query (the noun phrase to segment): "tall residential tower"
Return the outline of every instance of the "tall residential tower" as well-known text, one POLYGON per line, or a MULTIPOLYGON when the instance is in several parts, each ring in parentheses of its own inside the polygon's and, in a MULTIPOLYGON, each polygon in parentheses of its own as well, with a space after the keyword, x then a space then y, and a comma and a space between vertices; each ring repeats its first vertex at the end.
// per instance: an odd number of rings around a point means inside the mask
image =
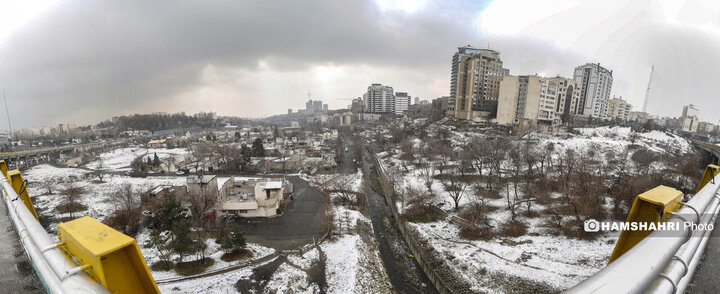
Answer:
POLYGON ((582 116, 600 118, 604 119, 607 118, 608 105, 612 87, 613 80, 612 71, 600 66, 600 64, 588 63, 584 65, 576 67, 574 73, 574 78, 575 84, 580 88, 580 95, 578 109, 578 114, 582 116))
POLYGON ((499 52, 489 49, 476 48, 468 45, 469 46, 459 47, 452 60, 449 107, 455 117, 463 119, 472 119, 476 118, 478 114, 486 115, 490 117, 494 116, 497 110, 497 104, 500 80, 507 71, 502 68, 502 63, 499 52))
POLYGON ((395 111, 394 106, 395 101, 394 96, 393 88, 389 86, 384 86, 381 84, 373 84, 368 87, 366 92, 363 97, 364 107, 364 111, 370 113, 391 113, 395 111))

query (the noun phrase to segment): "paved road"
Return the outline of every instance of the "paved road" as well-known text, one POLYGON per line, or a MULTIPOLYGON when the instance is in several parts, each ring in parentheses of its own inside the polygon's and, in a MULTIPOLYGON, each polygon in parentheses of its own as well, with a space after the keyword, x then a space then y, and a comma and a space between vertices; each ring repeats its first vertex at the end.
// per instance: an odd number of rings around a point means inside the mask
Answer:
POLYGON ((255 243, 278 250, 294 249, 306 244, 312 243, 313 237, 318 238, 322 236, 324 232, 321 226, 321 217, 323 209, 323 197, 321 192, 317 189, 309 185, 308 182, 296 176, 289 176, 288 179, 293 185, 294 193, 294 199, 289 204, 284 215, 272 218, 246 219, 239 220, 248 242, 255 243))
POLYGON ((0 243, 0 282, 0 292, 5 293, 44 293, 44 290, 27 258, 21 248, 18 239, 17 235, 9 218, 5 204, 0 204, 0 243))

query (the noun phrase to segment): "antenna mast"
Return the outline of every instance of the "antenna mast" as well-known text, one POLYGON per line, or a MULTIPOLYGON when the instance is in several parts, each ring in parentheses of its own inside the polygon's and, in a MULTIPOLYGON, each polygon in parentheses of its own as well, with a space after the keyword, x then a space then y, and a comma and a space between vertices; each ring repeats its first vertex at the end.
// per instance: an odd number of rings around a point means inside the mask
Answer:
POLYGON ((644 101, 643 105, 642 112, 647 113, 647 108, 649 100, 649 96, 651 83, 654 70, 654 64, 651 69, 650 77, 648 83, 647 87, 644 101))
POLYGON ((3 92, 4 104, 6 109, 6 113, 8 121, 8 123, 10 131, 10 139, 12 142, 13 135, 13 131, 9 114, 9 110, 7 106, 7 102, 4 89, 3 88, 3 92))

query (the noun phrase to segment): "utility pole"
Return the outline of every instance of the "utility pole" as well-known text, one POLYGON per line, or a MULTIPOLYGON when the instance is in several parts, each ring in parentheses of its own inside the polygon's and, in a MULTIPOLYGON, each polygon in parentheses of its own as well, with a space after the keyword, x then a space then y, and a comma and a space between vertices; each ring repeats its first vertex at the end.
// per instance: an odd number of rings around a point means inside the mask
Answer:
POLYGON ((3 90, 4 104, 6 109, 6 113, 8 121, 8 123, 10 131, 10 140, 12 143, 13 137, 13 131, 9 114, 9 110, 7 106, 7 102, 4 89, 3 90))
POLYGON ((651 83, 654 70, 654 64, 651 68, 650 78, 649 79, 647 87, 644 101, 642 111, 643 113, 647 113, 647 108, 649 100, 649 96, 651 83))

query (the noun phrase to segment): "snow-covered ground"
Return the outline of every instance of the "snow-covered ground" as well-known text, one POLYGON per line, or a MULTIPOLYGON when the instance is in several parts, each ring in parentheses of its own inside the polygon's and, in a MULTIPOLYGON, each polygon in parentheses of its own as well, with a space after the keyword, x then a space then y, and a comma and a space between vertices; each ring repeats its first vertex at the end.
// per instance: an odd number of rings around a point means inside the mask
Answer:
POLYGON ((514 238, 495 238, 488 241, 478 240, 474 241, 463 239, 459 234, 459 226, 445 221, 422 224, 410 224, 430 246, 450 263, 460 276, 464 276, 475 291, 493 293, 506 293, 507 291, 500 282, 503 277, 513 277, 534 284, 545 284, 546 288, 555 291, 561 291, 569 288, 590 276, 605 266, 614 247, 614 238, 602 237, 592 241, 580 240, 561 236, 539 235, 530 235, 514 238))
MULTIPOLYGON (((31 168, 23 174, 30 184, 28 190, 31 195, 38 195, 34 204, 40 209, 59 218, 69 216, 69 214, 58 214, 55 210, 62 202, 62 197, 59 190, 63 188, 66 182, 72 181, 76 185, 85 189, 85 193, 79 198, 79 202, 88 206, 87 211, 73 213, 73 217, 88 215, 97 219, 102 220, 110 214, 115 208, 112 196, 122 185, 129 184, 137 191, 144 192, 159 185, 185 185, 187 180, 183 177, 176 177, 166 176, 158 177, 136 178, 123 175, 108 174, 101 183, 95 178, 87 177, 89 171, 76 168, 60 168, 44 164, 31 168), (46 190, 40 187, 38 183, 48 181, 57 183, 55 189, 52 194, 46 194, 46 190)), ((54 232, 57 228, 57 224, 53 224, 48 230, 54 232)))
POLYGON ((542 149, 548 144, 553 143, 558 151, 563 151, 569 149, 573 149, 579 151, 585 151, 594 146, 603 152, 620 152, 625 148, 633 144, 637 144, 639 148, 644 148, 651 151, 659 153, 677 152, 684 153, 691 152, 692 148, 687 140, 673 134, 657 131, 653 131, 646 133, 633 133, 629 127, 598 127, 596 128, 582 128, 576 129, 581 135, 569 133, 534 132, 525 136, 524 139, 539 140, 538 149, 542 149))
MULTIPOLYGON (((372 230, 371 221, 357 211, 340 206, 334 208, 336 217, 336 223, 341 234, 320 244, 320 248, 326 257, 325 266, 325 271, 327 282, 327 293, 390 293, 390 287, 389 279, 385 273, 379 253, 373 244, 367 244, 358 231, 358 223, 372 230)), ((319 254, 317 250, 311 250, 301 256, 290 256, 288 260, 304 269, 309 269, 313 263, 319 259, 319 254)), ((374 240, 371 235, 367 237, 374 240)), ((285 288, 286 291, 293 288, 285 288)))
POLYGON ((167 148, 151 148, 129 147, 127 148, 121 148, 112 150, 99 155, 100 159, 87 164, 86 167, 90 169, 97 169, 99 164, 102 163, 102 170, 115 171, 130 171, 130 165, 134 159, 140 156, 153 156, 157 154, 159 159, 164 160, 173 157, 175 162, 179 162, 185 159, 190 153, 184 148, 165 149, 167 148))
MULTIPOLYGON (((72 213, 73 218, 87 215, 102 221, 114 211, 115 205, 112 200, 113 193, 122 185, 129 184, 137 191, 143 192, 159 185, 186 185, 186 177, 165 176, 159 177, 136 178, 123 175, 108 174, 102 183, 95 178, 87 177, 90 171, 78 168, 60 168, 48 165, 37 165, 24 172, 24 177, 30 183, 28 191, 33 197, 34 203, 38 211, 42 211, 46 214, 55 216, 57 219, 70 216, 70 214, 58 214, 55 209, 64 201, 58 190, 63 188, 66 182, 71 181, 85 189, 85 193, 79 197, 79 202, 87 206, 88 210, 72 213), (45 194, 47 191, 39 185, 33 184, 48 181, 58 183, 51 194, 45 194)), ((143 229, 135 238, 147 263, 151 264, 160 260, 158 253, 154 248, 145 245, 149 238, 149 231, 143 229)), ((223 262, 220 258, 224 253, 214 239, 206 240, 208 246, 207 255, 215 260, 215 264, 207 269, 209 271, 224 268, 239 262, 223 262)), ((274 253, 274 249, 261 246, 257 244, 249 243, 247 247, 253 254, 253 258, 259 258, 274 253)), ((174 271, 150 271, 156 280, 179 277, 174 271)), ((110 168, 124 169, 124 166, 107 164, 103 170, 116 171, 110 168)), ((57 232, 57 222, 53 222, 47 229, 51 233, 57 232)), ((123 152, 117 152, 116 154, 128 154, 126 147, 123 152)), ((174 256, 170 259, 178 258, 174 256)))
MULTIPOLYGON (((181 149, 121 148, 101 154, 102 170, 108 173, 101 182, 91 176, 91 171, 98 168, 100 160, 92 162, 81 168, 61 168, 48 165, 38 165, 24 172, 24 177, 31 183, 28 189, 40 211, 61 218, 70 215, 58 215, 56 209, 63 201, 59 191, 70 181, 85 189, 85 193, 79 197, 79 202, 89 207, 86 211, 73 213, 74 218, 86 215, 102 220, 116 209, 111 197, 122 185, 131 184, 135 190, 143 192, 160 185, 186 185, 186 178, 182 176, 156 176, 144 178, 133 178, 117 172, 128 171, 130 163, 138 156, 157 154, 161 160, 174 156, 187 156, 187 150, 181 149), (39 182, 54 182, 56 187, 49 195, 39 182)), ((326 241, 319 246, 325 254, 327 289, 329 293, 390 293, 390 284, 378 252, 368 241, 374 242, 371 222, 359 212, 341 206, 334 208, 339 235, 326 241), (358 222, 370 230, 369 236, 361 237, 358 231, 358 222)), ((287 258, 294 264, 282 263, 266 286, 267 291, 280 293, 319 293, 319 285, 309 282, 307 273, 313 262, 319 260, 318 250, 311 250, 301 256, 292 255, 287 258)), ((252 275, 252 269, 263 265, 257 265, 219 275, 159 286, 163 293, 236 293, 235 283, 252 275)), ((322 182, 330 180, 342 183, 352 191, 360 191, 362 181, 362 172, 354 174, 340 175, 322 175, 312 178, 322 182)), ((159 254, 149 243, 149 231, 143 230, 135 237, 148 265, 160 261, 159 254)), ((240 262, 223 262, 220 258, 224 253, 214 239, 208 239, 206 254, 216 262, 205 271, 221 269, 240 262)), ((275 253, 273 249, 250 243, 247 248, 253 253, 253 259, 275 253)), ((174 271, 150 271, 156 280, 180 277, 174 271)), ((222 186, 230 177, 218 177, 218 185, 222 186)), ((52 223, 48 229, 51 233, 57 231, 57 223, 52 223)), ((240 177, 235 180, 243 180, 248 178, 240 177)), ((188 261, 194 257, 185 257, 188 261)), ((179 256, 172 256, 173 261, 179 256)))
MULTIPOLYGON (((571 287, 604 267, 614 247, 617 234, 606 233, 591 241, 552 235, 542 224, 550 219, 542 211, 548 207, 534 202, 531 209, 540 216, 534 217, 521 216, 520 220, 529 226, 526 235, 516 238, 499 236, 488 240, 467 240, 459 235, 460 227, 446 220, 420 224, 409 224, 446 262, 478 292, 503 293, 518 291, 503 286, 499 281, 509 279, 541 287, 550 291, 562 291, 571 287)), ((679 155, 693 151, 688 141, 672 134, 662 132, 634 133, 629 128, 613 127, 577 129, 578 134, 568 133, 535 132, 525 135, 522 140, 529 140, 537 151, 542 151, 552 142, 557 157, 571 149, 580 154, 586 154, 589 149, 595 150, 599 161, 605 160, 605 154, 622 152, 626 148, 632 152, 643 149, 662 155, 679 155)), ((438 175, 438 168, 425 161, 423 167, 415 167, 415 161, 401 160, 402 151, 396 149, 378 153, 382 168, 401 175, 396 186, 397 191, 405 191, 409 188, 427 192, 426 174, 438 175)), ((430 136, 443 128, 449 132, 449 138, 456 150, 473 139, 485 136, 485 132, 465 129, 460 131, 452 127, 436 123, 428 127, 430 136)), ((433 203, 450 215, 457 215, 452 199, 440 180, 432 179, 431 191, 433 203)), ((504 191, 501 198, 487 200, 488 204, 499 209, 487 214, 491 224, 496 227, 510 220, 504 191)), ((460 207, 476 201, 472 185, 467 188, 459 203, 460 207)), ((412 143, 416 149, 425 143, 415 138, 412 143)), ((405 207, 399 200, 396 205, 401 213, 405 207)), ((663 163, 657 161, 654 168, 663 168, 663 163)), ((488 171, 484 169, 483 174, 487 175, 488 171)), ((611 207, 608 201, 605 208, 611 207)))

